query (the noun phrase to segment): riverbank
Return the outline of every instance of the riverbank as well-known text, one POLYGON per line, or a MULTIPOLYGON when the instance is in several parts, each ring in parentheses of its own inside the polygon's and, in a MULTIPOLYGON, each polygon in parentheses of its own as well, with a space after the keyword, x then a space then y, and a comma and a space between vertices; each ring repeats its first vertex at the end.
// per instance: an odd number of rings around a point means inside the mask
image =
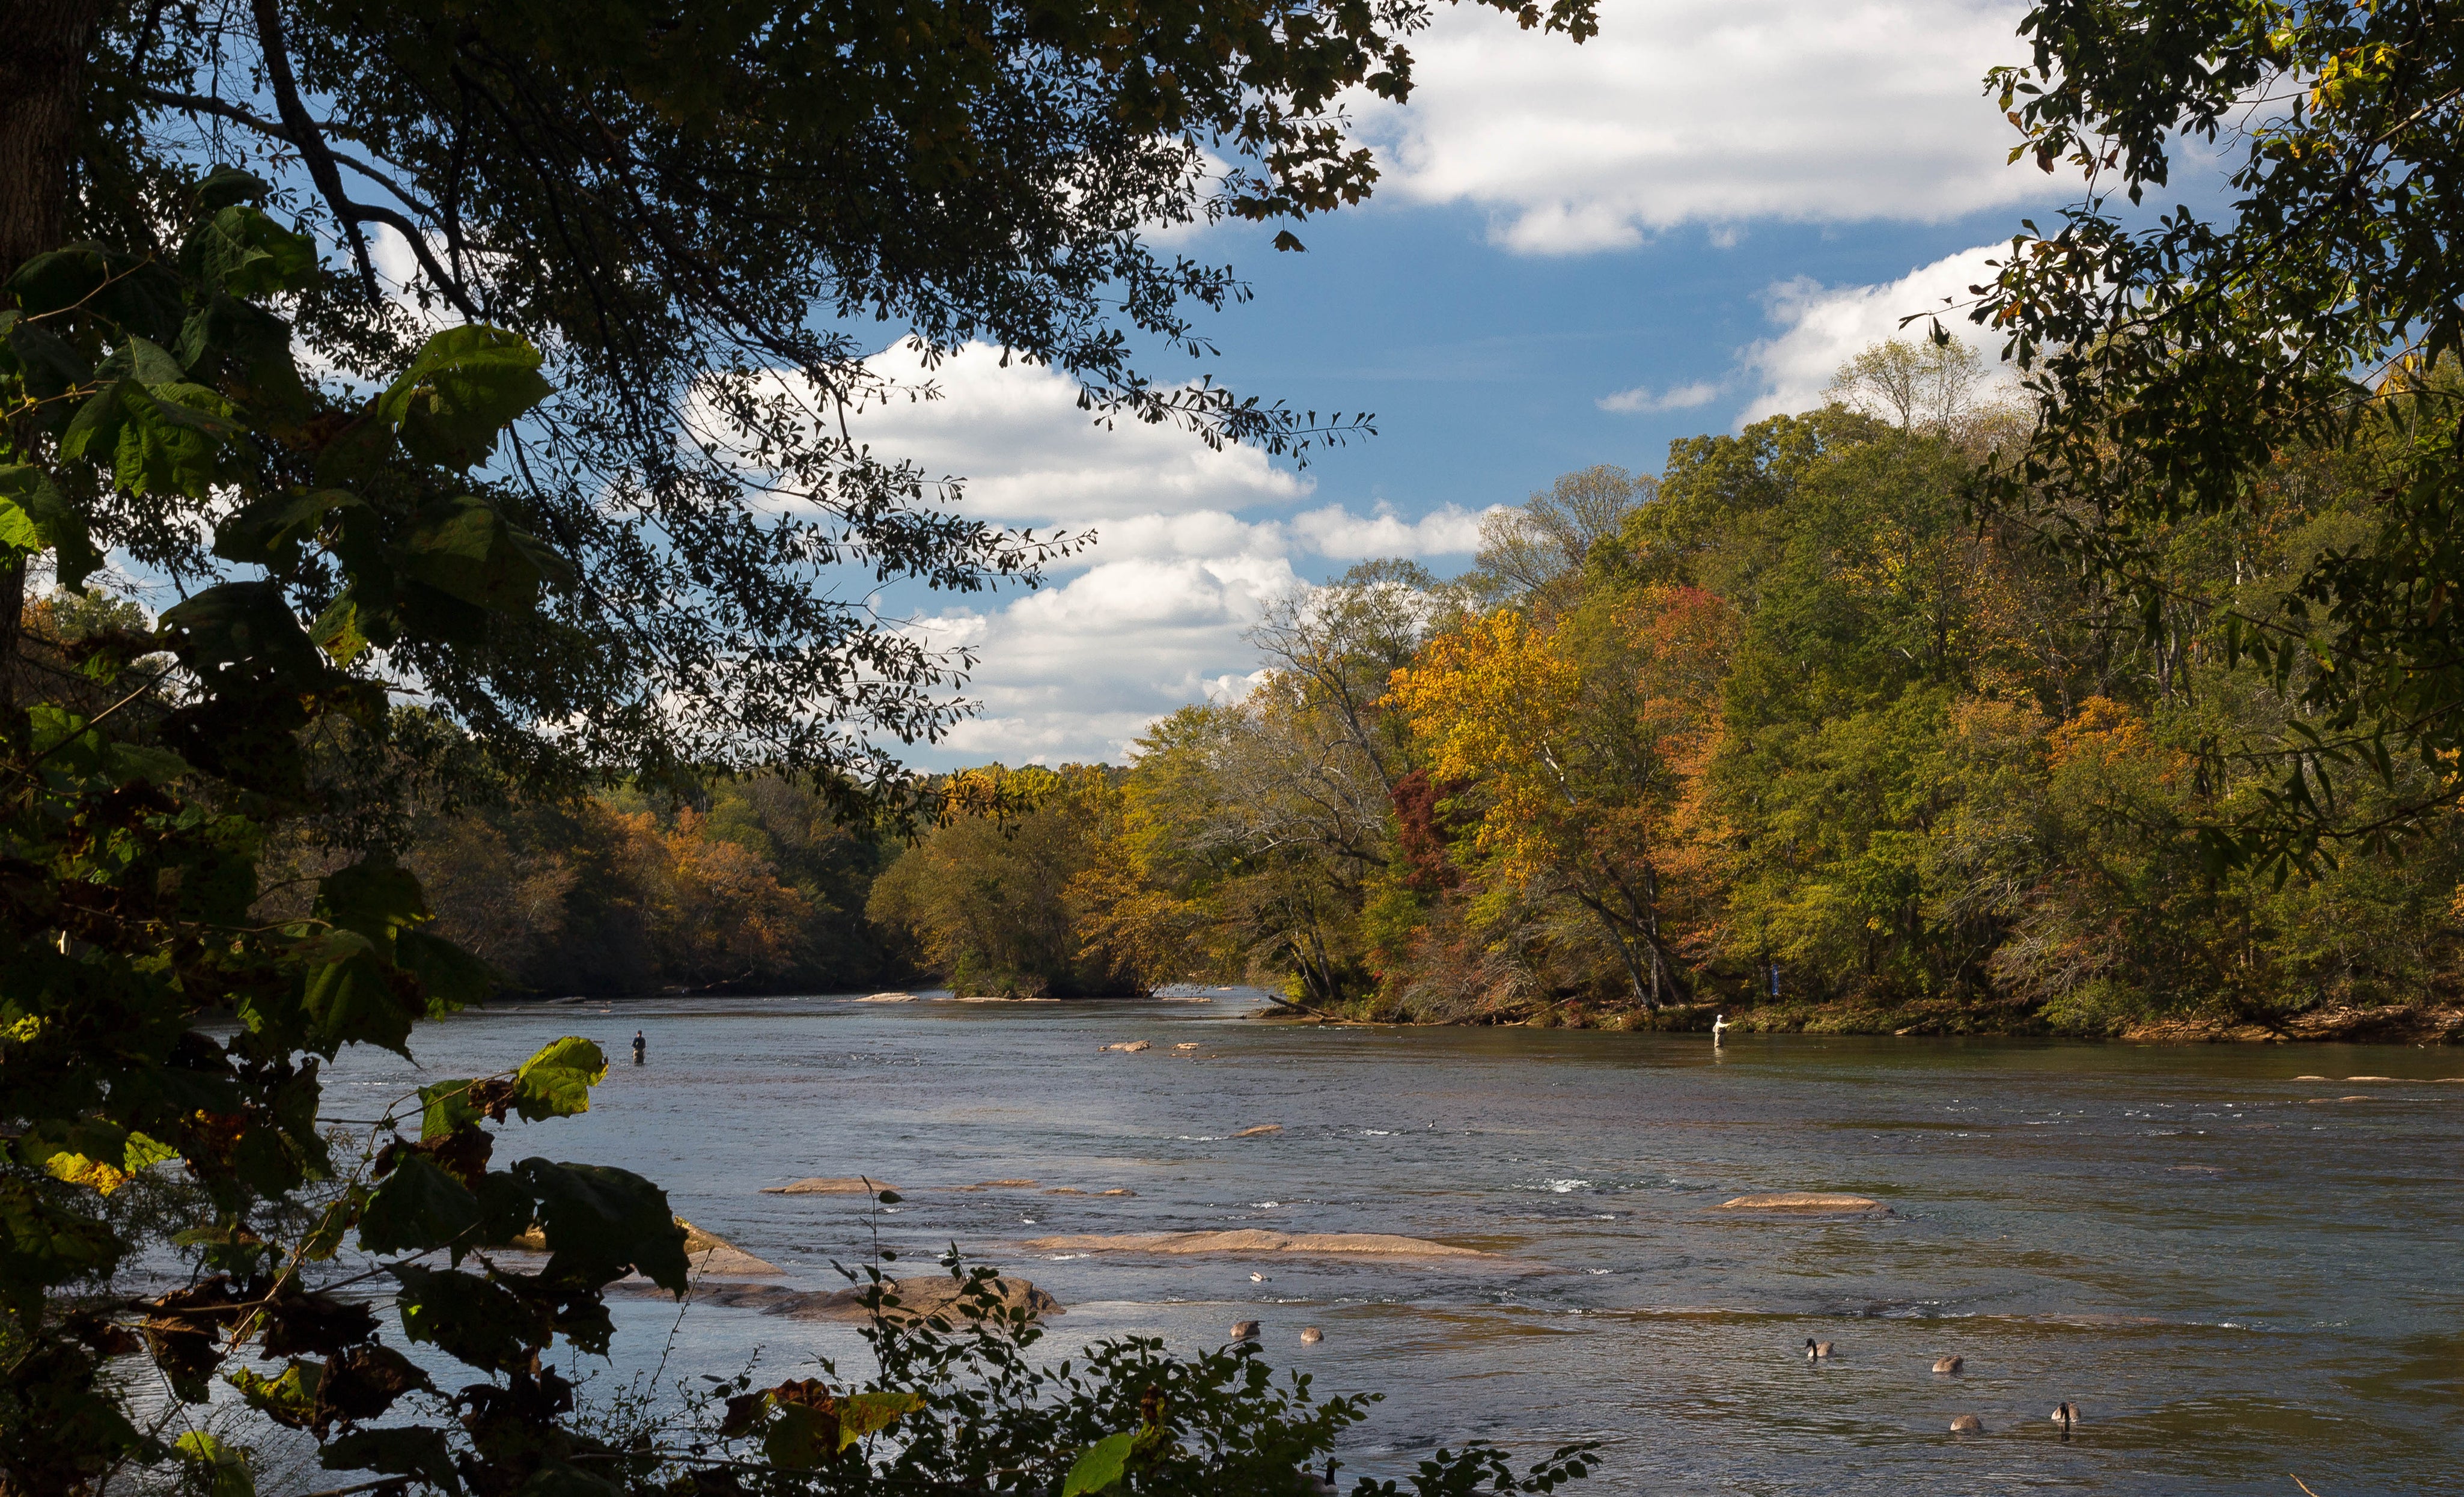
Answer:
MULTIPOLYGON (((2464 1044, 2464 1004, 2361 1005, 2326 1004, 2298 1013, 2259 1018, 2218 1012, 2118 1020, 2093 1031, 2049 1022, 2040 1005, 2018 1001, 1805 1002, 1782 1001, 1739 1004, 1671 1004, 1655 1011, 1591 1012, 1576 1004, 1555 1005, 1525 1018, 1498 1021, 1515 1027, 1608 1029, 1643 1032, 1705 1033, 1724 1016, 1729 1033, 1922 1037, 2048 1037, 2107 1039, 2138 1044, 2298 1043, 2441 1045, 2464 1044)), ((1279 1006, 1261 1011, 1252 1017, 1285 1023, 1365 1023, 1369 1020, 1279 1006)))

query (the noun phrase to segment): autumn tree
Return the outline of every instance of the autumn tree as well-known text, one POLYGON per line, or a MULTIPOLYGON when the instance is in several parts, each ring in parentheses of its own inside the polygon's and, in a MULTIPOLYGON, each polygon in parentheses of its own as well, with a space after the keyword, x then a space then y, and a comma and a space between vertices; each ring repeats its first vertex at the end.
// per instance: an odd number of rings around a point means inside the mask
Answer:
POLYGON ((1718 687, 1734 625, 1727 605, 1701 589, 1665 586, 1596 601, 1543 628, 1514 610, 1498 610, 1441 635, 1394 677, 1393 694, 1427 745, 1434 777, 1463 783, 1479 813, 1473 843, 1495 879, 1578 903, 1613 943, 1637 1003, 1655 1008, 1683 990, 1683 977, 1671 957, 1665 881, 1675 851, 1669 825, 1718 736, 1718 687))

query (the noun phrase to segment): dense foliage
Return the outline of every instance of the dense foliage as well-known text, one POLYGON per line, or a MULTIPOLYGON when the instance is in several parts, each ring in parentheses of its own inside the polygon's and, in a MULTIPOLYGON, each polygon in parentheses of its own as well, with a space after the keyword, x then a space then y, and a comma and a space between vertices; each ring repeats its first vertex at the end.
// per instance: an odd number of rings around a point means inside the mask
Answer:
POLYGON ((1492 518, 1480 570, 1447 584, 1396 562, 1369 566, 1268 621, 1265 681, 1243 699, 1184 709, 1147 735, 1109 806, 1067 834, 1101 845, 1067 914, 1085 949, 1110 951, 1151 981, 1253 977, 1323 1012, 1429 1020, 1690 1023, 1700 1004, 1761 1002, 1753 1023, 2112 1033, 2173 1015, 2279 1026, 2308 1012, 2452 1001, 2464 989, 2464 839, 2450 765, 2401 761, 2346 791, 2348 810, 2404 826, 2401 848, 2361 851, 2300 875, 2211 857, 2211 831, 2257 815, 2278 792, 2272 749, 2337 713, 2273 663, 2235 649, 2236 630, 2297 608, 2303 579, 2383 525, 2394 451, 2361 444, 2286 455, 2265 509, 2185 516, 2140 538, 2167 599, 2152 627, 2133 584, 2080 571, 2014 515, 1977 523, 1969 499, 1995 456, 2033 439, 2022 414, 1981 400, 1973 356, 1899 342, 1853 362, 1826 409, 1676 443, 1658 476, 1591 469, 1492 518))
POLYGON ((2314 864, 2354 845, 2384 849, 2443 821, 2464 732, 2464 616, 2453 604, 2464 545, 2464 477, 2457 448, 2464 392, 2449 375, 2464 349, 2464 284, 2453 244, 2464 177, 2464 26, 2445 0, 2348 0, 2185 5, 2176 0, 2041 0, 2021 24, 2034 56, 1989 80, 2023 141, 2012 157, 2084 173, 2086 193, 2050 232, 2028 225, 1973 308, 2024 371, 2037 422, 1988 486, 1997 511, 2125 591, 2155 636, 2214 600, 2177 594, 2172 536, 2260 532, 2318 512, 2324 466, 2350 527, 2292 558, 2255 608, 2225 602, 2212 644, 2259 658, 2296 707, 2278 739, 2235 735, 2193 745, 2211 777, 2248 773, 2224 756, 2263 754, 2272 778, 2249 785, 2207 840, 2219 862, 2314 864), (2195 165, 2221 146, 2231 172, 2227 211, 2133 212, 2187 155, 2195 165))

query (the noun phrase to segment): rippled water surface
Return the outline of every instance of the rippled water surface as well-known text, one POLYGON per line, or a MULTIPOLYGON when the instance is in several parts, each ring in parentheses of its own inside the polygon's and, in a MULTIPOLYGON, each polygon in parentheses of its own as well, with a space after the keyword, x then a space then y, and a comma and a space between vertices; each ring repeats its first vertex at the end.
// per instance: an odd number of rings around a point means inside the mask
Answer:
MULTIPOLYGON (((586 1034, 619 1057, 636 1026, 649 1033, 649 1065, 618 1064, 585 1117, 518 1129, 499 1153, 627 1164, 664 1183, 679 1214, 823 1288, 871 1242, 859 1198, 759 1194, 802 1176, 875 1176, 908 1196, 878 1222, 884 1243, 924 1261, 950 1240, 1058 1295, 1053 1346, 1136 1331, 1195 1350, 1253 1317, 1271 1359, 1317 1373, 1320 1387, 1388 1395, 1342 1453, 1355 1472, 1475 1436, 1535 1448, 1579 1438, 1609 1442, 1594 1492, 2014 1491, 2286 1493, 2296 1473, 2324 1497, 2464 1491, 2464 1064, 2456 1053, 2397 1046, 2167 1047, 1812 1037, 1732 1039, 1560 1031, 1300 1027, 1246 1022, 1238 993, 1202 1004, 869 1004, 842 999, 655 1002, 490 1010, 423 1028, 418 1074, 388 1057, 349 1057, 333 1071, 329 1110, 358 1118, 417 1081, 501 1068, 560 1033, 586 1034), (1022 1245, 1043 1235, 1237 1228, 1408 1234, 1487 1250, 1489 1259, 1422 1262, 1063 1255, 1022 1245), (1744 1217, 1708 1209, 1749 1191, 1852 1191, 1888 1203, 1888 1217, 1833 1222, 1744 1217), (2045 1416, 2067 1398, 2086 1420, 2066 1442, 2045 1416), (1804 1360, 1807 1336, 1837 1343, 1832 1363, 1804 1360), (1982 1418, 1982 1437, 1947 1433, 1960 1413, 1982 1418), (1006 1178, 1036 1184, 969 1192, 941 1189, 1006 1178), (1928 1371, 1942 1354, 1966 1358, 1956 1378, 1928 1371)), ((663 1376, 736 1371, 758 1349, 768 1371, 856 1349, 850 1330, 706 1305, 687 1310, 663 1376)), ((672 1305, 620 1303, 617 1373, 655 1364, 676 1317, 672 1305)))

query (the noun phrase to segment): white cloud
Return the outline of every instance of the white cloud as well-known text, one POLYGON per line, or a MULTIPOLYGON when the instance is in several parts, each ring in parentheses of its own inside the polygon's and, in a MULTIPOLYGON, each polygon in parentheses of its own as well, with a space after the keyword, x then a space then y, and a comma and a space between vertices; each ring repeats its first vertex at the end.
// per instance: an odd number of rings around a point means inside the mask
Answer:
POLYGON ((1600 410, 1616 413, 1645 414, 1694 408, 1709 403, 1721 393, 1723 387, 1715 383, 1697 381, 1670 388, 1656 395, 1646 386, 1639 385, 1600 398, 1595 403, 1600 410))
POLYGON ((1965 251, 1914 270, 1898 280, 1876 285, 1825 287, 1806 276, 1775 285, 1767 294, 1769 316, 1787 331, 1747 348, 1741 359, 1762 386, 1740 417, 1741 424, 1779 412, 1803 410, 1821 406, 1827 385, 1839 367, 1863 349, 1887 339, 1927 337, 1925 322, 1901 327, 1901 318, 1943 311, 1942 326, 1978 350, 1991 367, 1999 367, 2000 343, 1959 313, 1945 310, 1946 297, 1954 304, 1971 299, 1968 286, 1989 282, 1995 273, 1985 263, 2008 245, 1991 245, 1965 251))
POLYGON ((1522 253, 1571 253, 1631 246, 1651 232, 1687 222, 1723 226, 1760 216, 1818 223, 1885 219, 1931 223, 2043 195, 2047 178, 2003 165, 2011 135, 1980 86, 1989 66, 2025 59, 2014 27, 2027 7, 2018 0, 1601 0, 1599 34, 1581 45, 1525 32, 1484 6, 1450 7, 1414 45, 1417 88, 1407 106, 1358 105, 1364 133, 1379 149, 1389 189, 1426 203, 1471 203, 1493 212, 1493 237, 1522 253))
POLYGON ((1384 511, 1371 517, 1357 517, 1335 505, 1299 515, 1290 522, 1289 531, 1306 549, 1328 558, 1356 561, 1381 557, 1417 557, 1456 554, 1468 555, 1478 549, 1480 515, 1450 504, 1410 522, 1384 511))
POLYGON ((922 760, 934 763, 1120 760, 1149 724, 1185 703, 1236 694, 1253 680, 1257 652, 1244 637, 1270 601, 1310 586, 1295 561, 1311 555, 1340 561, 1372 557, 1467 554, 1477 546, 1478 515, 1450 505, 1414 521, 1386 513, 1363 517, 1328 505, 1284 520, 1248 521, 1221 512, 1127 517, 1102 521, 1098 546, 1068 562, 1087 569, 989 610, 960 609, 920 621, 918 630, 937 644, 971 648, 979 661, 967 693, 984 708, 922 760))
POLYGON ((1085 520, 1111 516, 1236 509, 1298 500, 1313 491, 1313 480, 1276 466, 1252 448, 1213 449, 1177 427, 1124 420, 1107 429, 1077 406, 1077 386, 1062 372, 1011 361, 1004 368, 998 349, 972 342, 930 371, 903 342, 867 362, 873 370, 913 390, 930 383, 941 398, 927 400, 897 397, 850 416, 853 433, 883 456, 914 461, 932 474, 966 478, 964 509, 971 514, 1012 521, 1085 520))
POLYGON ((1221 693, 1227 676, 1252 665, 1254 652, 1242 637, 1272 600, 1307 586, 1286 558, 1249 553, 1224 556, 1148 555, 1102 561, 1082 575, 1018 598, 995 612, 957 611, 922 622, 922 631, 938 643, 972 647, 980 662, 968 693, 984 711, 954 731, 931 759, 947 764, 999 759, 1008 763, 1120 760, 1149 723, 1181 705, 1221 693))

